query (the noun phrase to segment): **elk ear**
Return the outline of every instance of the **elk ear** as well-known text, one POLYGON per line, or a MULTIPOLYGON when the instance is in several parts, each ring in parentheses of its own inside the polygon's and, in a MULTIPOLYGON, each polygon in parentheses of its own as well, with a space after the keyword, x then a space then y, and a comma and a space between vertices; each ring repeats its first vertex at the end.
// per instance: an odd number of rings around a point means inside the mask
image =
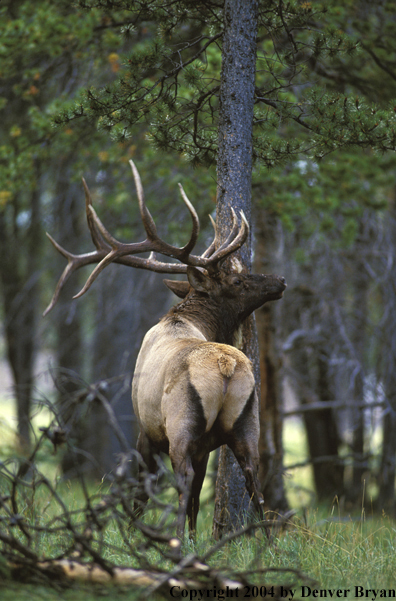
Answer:
POLYGON ((189 266, 187 268, 187 274, 188 280, 190 284, 195 290, 200 292, 209 293, 213 286, 210 278, 202 271, 195 267, 189 266))
POLYGON ((190 289, 190 285, 188 281, 181 281, 164 279, 163 281, 166 286, 177 296, 182 299, 186 297, 190 289))

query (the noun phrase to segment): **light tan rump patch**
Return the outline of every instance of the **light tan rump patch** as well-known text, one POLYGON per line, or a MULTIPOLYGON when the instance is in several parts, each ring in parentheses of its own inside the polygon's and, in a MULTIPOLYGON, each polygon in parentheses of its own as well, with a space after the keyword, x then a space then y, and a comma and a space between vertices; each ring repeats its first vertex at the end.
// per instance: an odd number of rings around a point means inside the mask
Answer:
POLYGON ((236 359, 228 355, 222 353, 218 358, 218 363, 220 372, 223 376, 227 378, 231 378, 235 371, 236 363, 236 359))

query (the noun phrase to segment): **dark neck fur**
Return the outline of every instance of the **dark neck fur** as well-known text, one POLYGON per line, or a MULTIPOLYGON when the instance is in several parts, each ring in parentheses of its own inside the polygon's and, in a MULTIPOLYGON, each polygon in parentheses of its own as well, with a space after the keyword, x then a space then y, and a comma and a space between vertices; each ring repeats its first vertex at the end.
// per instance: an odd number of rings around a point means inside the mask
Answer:
POLYGON ((240 324, 239 320, 227 306, 225 299, 221 299, 220 302, 199 292, 193 291, 182 301, 171 309, 164 319, 175 321, 179 316, 187 319, 202 331, 207 340, 232 345, 234 342, 234 335, 240 324))

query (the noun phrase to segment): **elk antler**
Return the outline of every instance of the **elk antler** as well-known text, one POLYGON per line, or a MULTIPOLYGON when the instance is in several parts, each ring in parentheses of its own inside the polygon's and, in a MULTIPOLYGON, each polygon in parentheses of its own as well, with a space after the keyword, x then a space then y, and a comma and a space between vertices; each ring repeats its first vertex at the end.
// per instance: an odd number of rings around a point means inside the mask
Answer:
POLYGON ((247 238, 249 231, 249 224, 241 210, 241 225, 238 229, 238 219, 232 208, 233 226, 227 240, 216 250, 218 236, 214 222, 211 218, 215 231, 215 239, 205 252, 200 256, 192 255, 191 252, 196 244, 199 232, 199 221, 198 216, 193 206, 188 199, 181 185, 179 184, 181 195, 190 213, 192 220, 192 230, 190 239, 184 247, 180 248, 169 244, 159 238, 154 221, 145 203, 143 188, 138 171, 134 163, 130 161, 138 197, 140 213, 147 236, 146 240, 141 242, 128 244, 117 241, 106 229, 93 208, 91 195, 84 178, 83 183, 85 193, 87 222, 96 251, 79 255, 75 255, 65 250, 47 233, 48 237, 57 250, 69 261, 57 284, 52 300, 43 314, 45 316, 57 302, 60 292, 72 273, 84 265, 98 263, 80 292, 72 298, 81 297, 90 287, 101 271, 109 264, 114 262, 134 267, 162 273, 185 273, 189 265, 205 268, 211 273, 215 273, 224 259, 241 247, 247 238), (176 259, 181 263, 167 263, 156 260, 155 252, 176 259), (148 258, 137 257, 133 255, 145 252, 151 252, 148 258))

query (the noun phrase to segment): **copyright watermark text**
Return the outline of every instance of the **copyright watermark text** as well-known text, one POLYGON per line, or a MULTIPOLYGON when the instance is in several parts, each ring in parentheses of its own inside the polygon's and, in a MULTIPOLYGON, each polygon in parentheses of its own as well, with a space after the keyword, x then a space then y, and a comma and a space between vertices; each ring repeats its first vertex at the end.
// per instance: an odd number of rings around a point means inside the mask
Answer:
POLYGON ((178 586, 172 586, 170 590, 171 597, 175 599, 187 599, 190 601, 202 601, 206 599, 215 599, 218 601, 223 601, 234 598, 243 599, 262 599, 281 598, 290 601, 294 599, 365 599, 370 601, 374 601, 385 598, 392 598, 396 599, 396 589, 369 589, 362 586, 355 586, 348 588, 316 588, 305 585, 295 588, 289 588, 281 586, 274 586, 270 587, 262 586, 246 586, 242 587, 234 587, 219 588, 215 586, 210 589, 188 589, 178 586))

